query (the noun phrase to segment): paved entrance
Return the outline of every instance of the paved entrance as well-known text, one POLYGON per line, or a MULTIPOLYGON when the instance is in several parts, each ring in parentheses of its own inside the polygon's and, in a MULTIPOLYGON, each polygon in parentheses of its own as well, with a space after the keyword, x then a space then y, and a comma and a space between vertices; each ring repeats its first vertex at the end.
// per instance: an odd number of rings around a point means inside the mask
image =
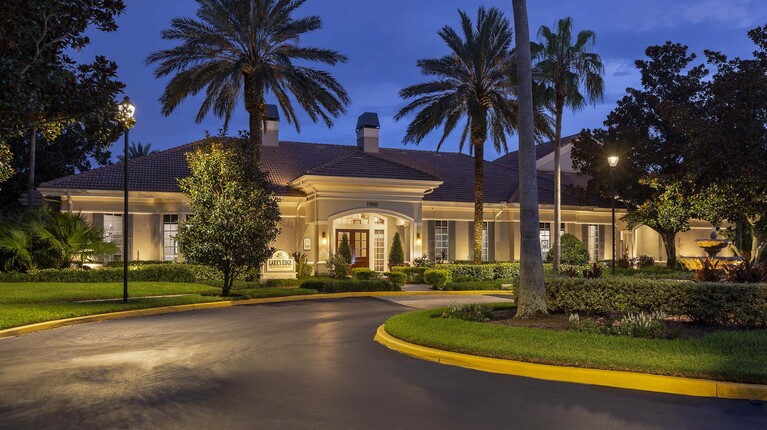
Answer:
POLYGON ((368 297, 237 307, 85 324, 0 340, 0 428, 15 429, 76 428, 251 429, 387 429, 651 429, 763 429, 767 419, 767 405, 741 401, 684 397, 552 382, 480 372, 413 359, 372 342, 376 327, 390 316, 408 309, 391 302, 368 297))

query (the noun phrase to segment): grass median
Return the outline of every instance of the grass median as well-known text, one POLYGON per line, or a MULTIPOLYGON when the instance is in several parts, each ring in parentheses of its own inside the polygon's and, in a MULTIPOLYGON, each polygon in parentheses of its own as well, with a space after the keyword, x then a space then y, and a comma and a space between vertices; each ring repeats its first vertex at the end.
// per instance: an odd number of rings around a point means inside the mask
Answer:
POLYGON ((246 288, 234 289, 231 297, 220 297, 221 289, 207 285, 186 283, 158 282, 131 282, 129 286, 130 299, 128 303, 121 303, 123 283, 0 283, 0 329, 12 328, 24 325, 60 319, 122 311, 167 306, 230 300, 275 297, 313 294, 317 291, 298 288, 266 288, 250 285, 246 288))
POLYGON ((537 363, 612 370, 634 371, 647 373, 737 382, 767 384, 767 330, 722 330, 691 339, 648 339, 520 327, 466 321, 439 317, 445 309, 409 312, 390 318, 385 325, 387 332, 395 337, 415 344, 450 351, 490 357, 537 363))

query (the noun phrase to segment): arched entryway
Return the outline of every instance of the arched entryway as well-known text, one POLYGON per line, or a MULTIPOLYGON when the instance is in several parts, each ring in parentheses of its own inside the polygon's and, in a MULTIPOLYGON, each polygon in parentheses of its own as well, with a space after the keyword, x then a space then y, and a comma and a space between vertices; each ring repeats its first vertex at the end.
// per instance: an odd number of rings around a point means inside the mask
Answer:
POLYGON ((399 233, 402 242, 405 255, 405 261, 410 261, 414 237, 413 220, 401 214, 385 210, 375 210, 363 209, 347 211, 335 214, 329 218, 331 240, 329 244, 331 253, 338 252, 339 246, 344 235, 348 237, 352 253, 352 267, 363 267, 380 272, 389 271, 388 256, 395 234, 399 233))

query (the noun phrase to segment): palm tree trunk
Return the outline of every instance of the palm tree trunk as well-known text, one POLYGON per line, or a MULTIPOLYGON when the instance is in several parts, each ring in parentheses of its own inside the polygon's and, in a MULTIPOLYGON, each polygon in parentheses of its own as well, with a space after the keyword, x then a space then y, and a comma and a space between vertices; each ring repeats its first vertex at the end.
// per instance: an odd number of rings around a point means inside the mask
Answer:
POLYGON ((538 192, 535 151, 531 59, 529 29, 526 0, 512 0, 516 32, 515 37, 516 52, 518 56, 517 69, 519 101, 519 175, 521 236, 520 278, 517 299, 517 318, 528 318, 547 313, 546 299, 543 275, 543 268, 539 236, 538 192))
POLYGON ((480 139, 474 140, 473 145, 475 160, 474 168, 475 178, 474 201, 474 239, 473 246, 474 250, 473 261, 474 264, 481 264, 482 260, 483 217, 483 202, 484 198, 483 194, 484 184, 484 139, 480 139))
POLYGON ((562 222, 561 209, 561 138, 562 119, 564 100, 558 96, 556 101, 555 120, 554 161, 554 217, 555 223, 553 247, 554 251, 553 269, 555 273, 559 273, 561 260, 561 226, 562 222))
POLYGON ((36 140, 37 128, 33 127, 29 133, 29 143, 28 156, 29 156, 28 165, 27 198, 27 207, 32 207, 34 202, 33 195, 35 188, 36 153, 36 140))
POLYGON ((251 152, 251 167, 260 167, 261 155, 263 120, 265 113, 264 93, 263 84, 256 79, 253 75, 246 75, 244 79, 244 89, 245 107, 249 114, 249 141, 251 152))

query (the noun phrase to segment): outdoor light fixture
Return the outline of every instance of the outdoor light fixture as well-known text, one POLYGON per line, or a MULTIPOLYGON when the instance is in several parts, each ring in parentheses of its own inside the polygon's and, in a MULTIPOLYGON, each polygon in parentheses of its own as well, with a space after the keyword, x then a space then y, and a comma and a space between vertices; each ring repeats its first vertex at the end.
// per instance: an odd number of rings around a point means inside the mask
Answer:
POLYGON ((128 228, 129 224, 128 219, 129 214, 128 197, 128 172, 129 150, 129 132, 135 112, 135 106, 131 104, 130 98, 126 96, 121 104, 119 104, 119 110, 123 120, 125 121, 123 170, 124 178, 124 197, 123 230, 123 274, 124 280, 123 285, 124 289, 123 294, 123 303, 127 303, 128 299, 128 264, 129 260, 128 247, 128 241, 129 233, 128 228))
POLYGON ((325 246, 328 244, 328 240, 326 234, 326 232, 322 232, 321 241, 322 245, 325 246))
POLYGON ((615 250, 616 246, 615 233, 616 228, 615 217, 615 189, 614 172, 619 160, 618 156, 613 155, 608 157, 608 161, 610 168, 611 185, 612 201, 612 274, 615 275, 615 268, 616 264, 615 260, 616 256, 615 250))
POLYGON ((421 235, 422 234, 418 233, 416 235, 416 244, 417 246, 421 246, 422 244, 422 240, 421 235))

